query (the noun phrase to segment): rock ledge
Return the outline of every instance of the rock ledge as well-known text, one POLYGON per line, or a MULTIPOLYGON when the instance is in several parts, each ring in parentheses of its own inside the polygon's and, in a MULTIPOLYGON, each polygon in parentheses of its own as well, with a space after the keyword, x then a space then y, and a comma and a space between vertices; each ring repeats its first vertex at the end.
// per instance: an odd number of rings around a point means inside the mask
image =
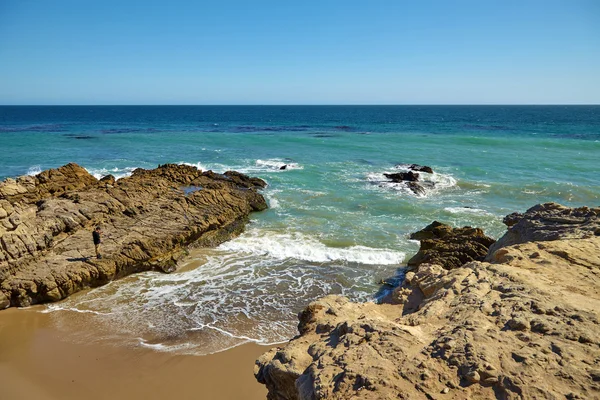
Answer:
POLYGON ((62 167, 45 171, 34 177, 25 176, 0 182, 0 309, 10 306, 28 306, 32 304, 59 300, 83 288, 98 286, 125 275, 148 270, 173 271, 190 246, 214 246, 241 233, 250 212, 264 210, 267 206, 263 196, 255 189, 265 187, 264 181, 235 172, 216 174, 211 171, 203 172, 192 166, 167 164, 152 170, 136 169, 130 177, 116 180, 111 175, 98 180, 77 164, 69 164, 62 167), (105 233, 101 249, 104 259, 95 259, 91 233, 98 224, 105 233))

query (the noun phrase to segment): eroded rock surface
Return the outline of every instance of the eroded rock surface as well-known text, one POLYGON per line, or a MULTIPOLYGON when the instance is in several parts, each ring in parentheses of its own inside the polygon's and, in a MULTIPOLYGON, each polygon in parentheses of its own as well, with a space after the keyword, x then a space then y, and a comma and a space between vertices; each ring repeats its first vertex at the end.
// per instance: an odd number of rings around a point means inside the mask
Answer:
POLYGON ((256 378, 269 388, 269 399, 519 399, 600 399, 600 236, 515 244, 498 249, 488 262, 472 261, 449 270, 438 264, 423 263, 407 274, 404 283, 393 292, 392 304, 352 303, 340 296, 329 296, 312 303, 300 314, 299 335, 283 347, 269 351, 258 360, 255 369, 256 378))
POLYGON ((26 176, 0 182, 0 309, 9 306, 22 306, 61 299, 83 288, 101 285, 113 279, 139 271, 152 270, 173 271, 189 245, 208 246, 216 245, 240 233, 250 212, 266 209, 266 201, 255 189, 266 186, 264 181, 235 172, 228 172, 222 175, 211 172, 203 172, 192 166, 168 164, 153 170, 136 169, 130 177, 117 180, 110 176, 97 180, 84 169, 74 163, 43 172, 34 177, 26 176), (104 259, 96 259, 91 233, 96 225, 101 225, 104 235, 101 251, 104 259))
POLYGON ((586 238, 600 235, 600 208, 591 208, 587 207, 571 208, 555 203, 545 203, 534 206, 523 213, 514 213, 505 217, 503 221, 508 227, 507 231, 490 250, 490 258, 496 250, 512 244, 536 241, 547 241, 563 239, 586 238))

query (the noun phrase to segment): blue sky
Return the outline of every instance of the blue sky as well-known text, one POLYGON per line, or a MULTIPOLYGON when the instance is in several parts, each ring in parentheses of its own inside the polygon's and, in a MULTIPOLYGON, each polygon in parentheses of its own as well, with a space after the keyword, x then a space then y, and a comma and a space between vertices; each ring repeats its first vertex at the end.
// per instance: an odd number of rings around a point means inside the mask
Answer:
POLYGON ((555 0, 353 1, 229 1, 166 1, 0 0, 0 104, 573 104, 600 104, 600 1, 555 0))

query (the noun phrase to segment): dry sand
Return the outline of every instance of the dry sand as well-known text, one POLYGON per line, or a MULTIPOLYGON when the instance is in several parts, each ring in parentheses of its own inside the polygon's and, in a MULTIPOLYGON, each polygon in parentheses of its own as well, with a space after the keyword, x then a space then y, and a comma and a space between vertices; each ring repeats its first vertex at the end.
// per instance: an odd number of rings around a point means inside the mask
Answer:
MULTIPOLYGON (((211 400, 240 399, 266 399, 266 389, 255 381, 253 374, 254 361, 258 356, 267 351, 269 347, 247 344, 216 354, 204 356, 174 355, 140 347, 133 348, 93 343, 87 344, 71 343, 62 338, 61 332, 54 327, 48 314, 40 313, 41 308, 33 307, 29 309, 11 309, 0 311, 0 399, 14 399, 59 400, 80 399, 90 400, 101 399, 188 399, 211 400)), ((87 329, 76 325, 73 329, 87 329)))

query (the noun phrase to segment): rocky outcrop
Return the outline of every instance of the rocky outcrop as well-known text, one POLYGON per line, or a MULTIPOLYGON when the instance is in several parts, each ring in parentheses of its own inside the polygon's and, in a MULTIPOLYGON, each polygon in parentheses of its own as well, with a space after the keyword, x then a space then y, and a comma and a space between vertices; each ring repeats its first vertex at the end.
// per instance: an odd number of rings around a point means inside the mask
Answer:
POLYGON ((451 226, 435 221, 422 230, 411 235, 410 238, 414 240, 420 240, 420 248, 417 254, 410 259, 407 263, 409 267, 415 267, 423 263, 437 264, 446 269, 450 269, 458 267, 470 261, 483 261, 487 254, 489 247, 496 241, 485 235, 481 229, 468 227, 458 228, 452 228, 451 226))
POLYGON ((310 304, 300 315, 299 335, 283 347, 271 350, 259 359, 255 368, 256 378, 270 389, 268 399, 551 399, 600 399, 600 236, 585 238, 517 243, 498 249, 488 262, 472 261, 449 270, 437 264, 423 263, 407 274, 404 283, 394 291, 391 304, 353 303, 341 296, 329 296, 310 304))
POLYGON ((494 252, 501 248, 512 244, 536 241, 547 241, 563 239, 588 238, 595 236, 600 236, 600 208, 590 208, 586 207, 574 208, 566 207, 556 203, 543 203, 535 206, 527 210, 524 214, 518 213, 509 214, 503 221, 508 227, 507 231, 490 250, 490 258, 494 252))
POLYGON ((211 172, 203 172, 192 166, 166 164, 152 170, 136 169, 131 176, 117 180, 110 176, 97 180, 84 169, 74 163, 43 172, 34 177, 27 176, 0 182, 0 308, 11 306, 22 306, 61 299, 83 288, 97 286, 131 273, 148 270, 173 271, 189 246, 214 246, 241 232, 250 212, 266 209, 266 202, 256 189, 265 186, 264 181, 235 172, 228 172, 222 175, 211 172), (104 236, 101 251, 105 258, 95 259, 91 232, 96 225, 101 226, 104 236))
POLYGON ((412 171, 423 172, 429 174, 433 174, 432 168, 427 166, 423 166, 416 164, 399 164, 394 167, 403 171, 402 172, 390 173, 384 173, 383 175, 393 183, 396 183, 402 185, 413 193, 418 196, 426 196, 426 188, 433 189, 435 185, 434 181, 420 179, 420 174, 414 172, 412 171))

